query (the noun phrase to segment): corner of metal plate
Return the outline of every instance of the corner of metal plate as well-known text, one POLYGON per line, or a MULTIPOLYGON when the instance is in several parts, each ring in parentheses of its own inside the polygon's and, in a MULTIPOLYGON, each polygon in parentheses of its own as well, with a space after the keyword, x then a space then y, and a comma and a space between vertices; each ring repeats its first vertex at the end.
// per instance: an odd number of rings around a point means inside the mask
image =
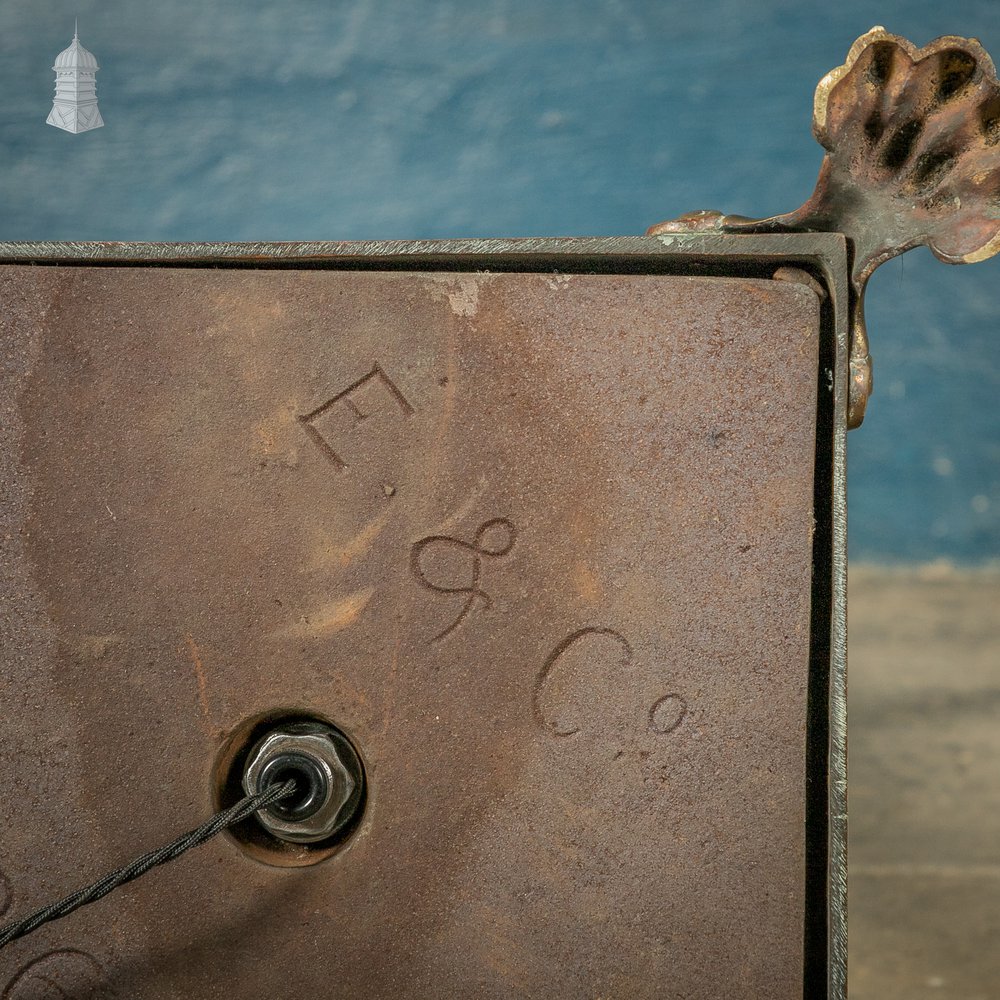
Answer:
POLYGON ((811 1000, 847 1000, 847 950, 846 529, 846 440, 849 388, 850 280, 848 242, 840 233, 710 233, 556 239, 472 239, 433 241, 249 243, 0 242, 0 263, 47 266, 322 268, 353 270, 553 271, 591 273, 771 276, 780 267, 801 268, 822 284, 828 295, 821 308, 821 358, 817 379, 818 395, 815 511, 817 530, 813 558, 813 634, 810 672, 820 681, 816 693, 818 725, 812 735, 815 752, 807 766, 823 807, 821 836, 825 857, 820 872, 807 873, 819 895, 806 930, 805 996, 811 1000))

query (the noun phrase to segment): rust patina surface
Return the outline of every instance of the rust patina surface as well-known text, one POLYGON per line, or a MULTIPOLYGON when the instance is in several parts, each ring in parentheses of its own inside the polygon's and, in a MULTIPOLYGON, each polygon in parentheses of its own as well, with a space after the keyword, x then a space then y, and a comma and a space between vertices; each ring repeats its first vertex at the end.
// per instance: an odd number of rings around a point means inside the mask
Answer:
POLYGON ((12 919, 195 824, 212 810, 221 764, 247 721, 280 709, 328 717, 353 738, 367 767, 368 805, 355 834, 329 857, 220 839, 0 954, 0 995, 19 1000, 59 987, 88 996, 599 997, 802 997, 806 716, 819 302, 809 286, 787 281, 688 277, 7 266, 0 268, 4 381, 0 398, 2 729, 0 741, 0 905, 12 919))

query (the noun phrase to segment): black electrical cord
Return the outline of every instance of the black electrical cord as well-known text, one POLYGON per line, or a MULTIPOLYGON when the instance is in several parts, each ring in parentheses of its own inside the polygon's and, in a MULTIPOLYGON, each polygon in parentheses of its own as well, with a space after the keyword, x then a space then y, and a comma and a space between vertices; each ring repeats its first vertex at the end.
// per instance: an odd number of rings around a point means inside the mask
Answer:
POLYGON ((205 823, 163 847, 145 854, 86 887, 57 902, 44 907, 24 918, 0 928, 0 948, 32 932, 45 923, 64 917, 80 907, 93 903, 119 887, 138 878, 153 868, 175 859, 190 849, 204 843, 215 835, 252 815, 257 811, 294 794, 296 787, 295 780, 288 780, 279 784, 274 784, 258 794, 246 797, 227 809, 220 811, 205 823))

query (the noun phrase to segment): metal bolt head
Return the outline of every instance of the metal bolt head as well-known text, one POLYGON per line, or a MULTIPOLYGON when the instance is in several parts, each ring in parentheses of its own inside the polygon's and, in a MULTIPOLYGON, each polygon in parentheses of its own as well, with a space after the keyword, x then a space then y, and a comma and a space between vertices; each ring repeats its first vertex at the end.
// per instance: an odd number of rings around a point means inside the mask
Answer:
POLYGON ((331 838, 350 821, 360 801, 360 762, 345 737, 329 727, 311 723, 289 723, 265 735, 251 751, 245 766, 242 783, 247 795, 258 794, 275 776, 275 766, 288 765, 300 785, 309 785, 298 792, 309 801, 298 810, 282 808, 282 803, 257 811, 257 819, 266 830, 279 839, 299 843, 313 843, 331 838))

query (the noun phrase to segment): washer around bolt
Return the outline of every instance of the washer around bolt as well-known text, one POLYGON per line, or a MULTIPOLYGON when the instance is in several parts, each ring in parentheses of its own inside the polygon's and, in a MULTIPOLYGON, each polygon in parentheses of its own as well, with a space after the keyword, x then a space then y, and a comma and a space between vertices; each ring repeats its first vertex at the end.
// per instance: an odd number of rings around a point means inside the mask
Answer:
POLYGON ((331 839, 349 823, 359 807, 363 792, 363 773, 357 753, 344 735, 332 727, 320 723, 297 722, 281 725, 262 737, 248 755, 242 781, 243 788, 248 795, 257 794, 278 778, 294 777, 299 785, 296 796, 290 803, 279 803, 257 812, 256 818, 268 832, 281 840, 299 843, 313 843, 331 839))
POLYGON ((283 820, 301 822, 311 817, 321 810, 331 794, 327 770, 313 757, 298 753, 284 752, 271 758, 264 766, 258 778, 258 785, 262 788, 291 779, 296 780, 297 788, 295 796, 287 800, 283 799, 268 806, 267 811, 283 820))

